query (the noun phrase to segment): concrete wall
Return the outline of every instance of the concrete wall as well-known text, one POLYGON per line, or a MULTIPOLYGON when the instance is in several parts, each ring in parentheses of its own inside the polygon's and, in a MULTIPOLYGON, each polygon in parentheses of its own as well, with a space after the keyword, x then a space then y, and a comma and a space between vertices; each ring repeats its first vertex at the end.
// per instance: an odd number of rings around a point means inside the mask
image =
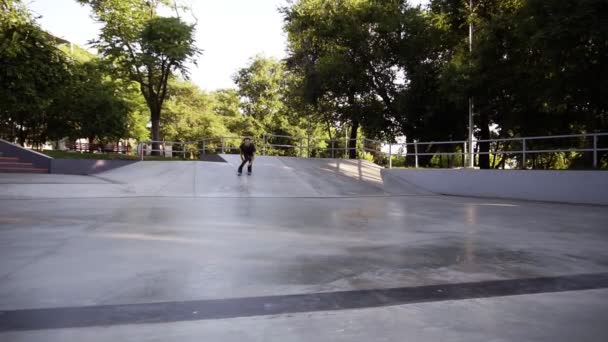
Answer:
POLYGON ((39 168, 50 169, 51 162, 52 158, 43 154, 23 147, 12 143, 2 139, 0 139, 0 150, 4 155, 6 157, 16 157, 22 162, 32 163, 33 167, 39 168))
POLYGON ((597 204, 608 205, 608 171, 561 171, 505 170, 422 170, 385 169, 382 173, 389 174, 407 182, 438 194, 481 197, 532 200, 584 204, 597 204))
POLYGON ((137 162, 133 160, 90 160, 84 159, 80 160, 76 159, 53 159, 51 162, 50 173, 55 174, 66 174, 85 175, 94 174, 124 166, 137 162))

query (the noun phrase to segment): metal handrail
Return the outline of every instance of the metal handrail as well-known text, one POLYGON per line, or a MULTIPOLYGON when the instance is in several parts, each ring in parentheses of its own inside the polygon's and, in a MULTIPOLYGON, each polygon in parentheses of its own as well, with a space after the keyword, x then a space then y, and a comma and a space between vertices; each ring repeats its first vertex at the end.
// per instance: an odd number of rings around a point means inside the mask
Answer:
POLYGON ((482 140, 477 140, 477 142, 482 142, 505 141, 515 141, 524 139, 527 140, 551 139, 557 139, 583 137, 604 136, 608 136, 608 132, 601 133, 594 133, 576 134, 562 135, 540 136, 523 137, 505 138, 490 139, 482 140))
POLYGON ((421 145, 434 145, 453 144, 460 144, 467 143, 467 141, 439 141, 435 142, 417 142, 407 143, 407 142, 400 145, 405 145, 407 146, 412 145, 412 146, 416 144, 420 146, 421 145))
MULTIPOLYGON (((255 137, 224 136, 205 138, 194 141, 147 141, 138 143, 137 150, 143 160, 145 152, 144 145, 157 143, 163 146, 169 144, 182 146, 181 150, 172 150, 171 153, 182 154, 185 159, 186 153, 197 150, 203 154, 210 150, 225 152, 234 150, 239 148, 227 141, 249 138, 257 142, 262 142, 261 154, 265 154, 268 148, 278 147, 298 150, 301 157, 305 149, 309 157, 312 149, 316 151, 331 151, 332 158, 341 156, 334 151, 344 151, 344 155, 349 151, 358 150, 387 156, 389 165, 391 168, 393 156, 392 149, 395 145, 402 147, 406 155, 414 155, 416 167, 418 167, 418 156, 463 156, 463 164, 467 155, 467 150, 471 147, 468 141, 459 140, 455 141, 443 141, 421 142, 417 141, 400 143, 387 143, 382 141, 365 138, 328 139, 309 137, 299 137, 275 134, 264 134, 261 138, 255 137), (449 144, 462 146, 462 152, 430 152, 418 151, 418 146, 445 145, 449 144), (300 142, 300 144, 273 144, 268 140, 273 138, 285 138, 300 142), (365 146, 366 141, 381 146, 380 149, 365 146), (202 146, 202 148, 186 150, 186 145, 202 146), (212 141, 216 141, 221 145, 210 147, 206 144, 212 141), (327 147, 321 147, 315 146, 319 142, 327 143, 327 147), (382 145, 388 145, 389 152, 382 151, 382 145), (335 147, 336 143, 345 143, 343 147, 335 147), (407 150, 411 146, 415 147, 413 153, 407 150), (311 141, 316 144, 311 146, 311 141)), ((608 132, 599 133, 571 134, 548 136, 517 137, 509 138, 483 139, 475 141, 474 144, 485 143, 494 143, 514 141, 518 141, 522 143, 521 149, 513 150, 502 150, 498 148, 485 152, 474 151, 472 156, 487 155, 522 155, 522 167, 526 169, 526 154, 573 152, 593 152, 593 165, 596 169, 598 162, 598 152, 608 151, 608 147, 598 147, 598 137, 608 136, 608 132), (593 138, 593 148, 526 149, 526 142, 530 140, 566 139, 569 138, 593 138)), ((163 149, 146 149, 146 151, 157 152, 167 152, 163 149)))
POLYGON ((284 135, 272 134, 265 134, 266 137, 273 137, 284 138, 288 138, 296 140, 302 139, 306 139, 306 137, 300 137, 284 135))

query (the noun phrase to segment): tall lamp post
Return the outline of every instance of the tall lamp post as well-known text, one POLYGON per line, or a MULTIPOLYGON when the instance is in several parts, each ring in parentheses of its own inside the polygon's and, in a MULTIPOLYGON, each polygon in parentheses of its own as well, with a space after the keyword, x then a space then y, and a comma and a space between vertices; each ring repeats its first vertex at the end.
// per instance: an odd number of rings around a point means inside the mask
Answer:
MULTIPOLYGON (((474 168, 474 162, 473 139, 473 129, 474 131, 473 122, 473 113, 474 107, 473 98, 471 95, 469 98, 469 112, 468 135, 468 147, 469 149, 468 154, 469 168, 474 168)), ((469 19, 469 49, 471 56, 473 49, 473 23, 470 17, 469 19)), ((470 0, 469 4, 470 6, 470 12, 472 15, 473 9, 473 0, 470 0)))

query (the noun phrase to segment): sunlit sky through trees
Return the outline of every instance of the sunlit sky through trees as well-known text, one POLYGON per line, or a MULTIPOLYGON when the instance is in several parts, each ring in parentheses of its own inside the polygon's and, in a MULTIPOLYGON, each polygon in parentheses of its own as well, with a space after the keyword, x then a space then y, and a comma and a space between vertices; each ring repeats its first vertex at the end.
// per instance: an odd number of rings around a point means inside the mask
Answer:
MULTIPOLYGON (((286 4, 286 0, 189 0, 195 17, 198 19, 197 46, 205 51, 198 61, 198 65, 191 68, 191 80, 205 90, 234 87, 232 77, 237 70, 245 66, 249 58, 257 54, 261 54, 271 57, 281 58, 285 56, 286 37, 282 29, 282 16, 277 9, 286 4)), ((100 26, 91 19, 89 8, 80 6, 75 0, 31 0, 28 5, 35 15, 40 17, 38 21, 42 28, 57 36, 64 38, 82 46, 87 46, 87 42, 97 37, 100 26)), ((409 0, 413 5, 426 4, 428 0, 409 0)))

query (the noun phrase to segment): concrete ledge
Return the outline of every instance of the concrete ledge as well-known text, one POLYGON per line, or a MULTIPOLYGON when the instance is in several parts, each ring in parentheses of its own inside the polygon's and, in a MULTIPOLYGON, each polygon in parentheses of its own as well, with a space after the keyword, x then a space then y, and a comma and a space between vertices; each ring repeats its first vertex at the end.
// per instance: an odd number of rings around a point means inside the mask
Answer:
POLYGON ((52 162, 53 158, 43 154, 23 147, 12 143, 2 139, 0 139, 0 152, 4 153, 5 157, 16 157, 22 162, 26 162, 31 163, 34 167, 39 168, 50 170, 51 160, 52 162))
POLYGON ((55 174, 89 175, 98 173, 121 167, 135 163, 135 160, 106 160, 72 159, 53 159, 51 162, 50 173, 55 174))
POLYGON ((608 205, 608 171, 572 171, 492 170, 420 170, 386 169, 382 171, 409 183, 438 194, 479 197, 531 200, 580 204, 591 204, 608 205))

